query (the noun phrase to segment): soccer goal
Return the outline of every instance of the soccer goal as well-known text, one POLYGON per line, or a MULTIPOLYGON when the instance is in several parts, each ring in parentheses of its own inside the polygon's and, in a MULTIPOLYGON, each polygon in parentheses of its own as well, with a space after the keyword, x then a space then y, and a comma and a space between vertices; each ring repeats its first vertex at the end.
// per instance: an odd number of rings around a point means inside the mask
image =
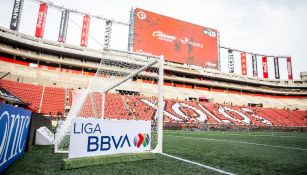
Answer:
MULTIPOLYGON (((72 145, 70 142, 72 133, 86 133, 101 132, 103 134, 107 132, 104 126, 95 126, 93 123, 85 125, 82 121, 92 119, 98 121, 119 123, 118 127, 113 127, 109 129, 115 128, 119 131, 126 127, 130 127, 129 123, 137 121, 142 121, 150 123, 150 134, 141 133, 132 139, 128 140, 124 135, 120 137, 104 136, 100 138, 91 137, 92 140, 88 140, 88 145, 87 150, 91 151, 95 150, 102 151, 109 149, 113 141, 117 150, 125 145, 137 147, 147 147, 146 152, 162 153, 163 108, 163 68, 164 58, 152 56, 112 50, 104 51, 100 62, 97 66, 97 72, 91 79, 87 88, 82 90, 73 91, 73 102, 69 113, 65 121, 55 134, 55 143, 54 148, 56 153, 68 153, 72 145), (72 126, 72 122, 76 120, 81 120, 80 126, 72 126)), ((82 137, 80 135, 80 141, 72 144, 81 144, 82 137)))

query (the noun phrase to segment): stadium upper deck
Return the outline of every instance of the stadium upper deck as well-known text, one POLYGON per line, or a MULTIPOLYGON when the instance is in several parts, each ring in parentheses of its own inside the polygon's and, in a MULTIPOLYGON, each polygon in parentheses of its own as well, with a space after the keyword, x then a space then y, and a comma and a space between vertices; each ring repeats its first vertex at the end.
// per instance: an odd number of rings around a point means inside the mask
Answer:
MULTIPOLYGON (((88 75, 93 75, 93 74, 97 68, 99 62, 102 58, 132 64, 138 64, 137 60, 138 54, 127 54, 126 52, 113 50, 104 51, 55 42, 23 34, 3 28, 0 28, 0 50, 3 58, 22 61, 30 64, 36 66, 42 65, 46 67, 49 67, 72 70, 71 72, 88 75), (106 57, 103 55, 109 55, 106 57)), ((194 88, 198 87, 213 88, 228 90, 232 90, 240 92, 246 92, 276 95, 292 95, 307 96, 307 85, 301 80, 287 81, 289 80, 274 80, 257 78, 234 74, 225 73, 215 70, 192 65, 181 64, 166 62, 165 65, 165 83, 173 86, 194 88)), ((107 69, 115 69, 110 67, 107 69)))
MULTIPOLYGON (((6 64, 0 64, 0 71, 4 73, 10 72, 10 75, 5 78, 15 81, 19 80, 25 83, 40 85, 52 86, 71 89, 86 88, 90 80, 93 76, 99 66, 100 59, 104 59, 133 65, 142 65, 138 58, 145 56, 121 51, 111 50, 103 51, 54 42, 26 35, 6 29, 0 27, 0 61, 6 64)), ((168 62, 165 62, 165 98, 170 99, 193 99, 206 98, 216 103, 232 103, 237 105, 260 104, 265 107, 272 107, 296 109, 307 109, 306 103, 307 93, 307 85, 302 80, 288 81, 282 81, 262 79, 258 79, 240 75, 224 73, 214 70, 191 65, 185 65, 168 62)), ((151 83, 143 77, 157 75, 142 75, 143 80, 136 76, 124 90, 128 90, 138 91, 141 95, 150 96, 151 83), (143 89, 138 87, 137 83, 143 83, 143 89)), ((105 69, 119 72, 128 71, 120 67, 116 67, 112 66, 108 66, 102 67, 105 69)), ((103 78, 100 80, 105 83, 103 78)))

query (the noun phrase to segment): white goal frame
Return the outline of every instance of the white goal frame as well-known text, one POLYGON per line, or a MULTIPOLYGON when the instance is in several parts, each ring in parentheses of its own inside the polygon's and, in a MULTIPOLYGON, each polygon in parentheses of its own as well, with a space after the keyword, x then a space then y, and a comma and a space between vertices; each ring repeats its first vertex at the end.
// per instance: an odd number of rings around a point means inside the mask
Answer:
MULTIPOLYGON (((103 52, 102 60, 113 53, 117 53, 114 55, 124 55, 130 59, 134 56, 144 59, 151 58, 151 60, 147 62, 141 68, 134 71, 120 81, 113 84, 107 87, 99 92, 103 94, 102 98, 105 98, 105 93, 114 88, 130 80, 135 76, 141 73, 150 67, 154 66, 159 69, 157 73, 158 75, 158 80, 157 85, 158 91, 155 121, 157 122, 156 130, 157 134, 157 144, 155 148, 150 150, 150 152, 155 153, 162 153, 163 137, 163 115, 164 111, 163 107, 164 105, 163 94, 164 72, 164 56, 158 56, 160 57, 149 55, 141 54, 114 50, 107 50, 103 52)), ((62 143, 62 147, 64 142, 69 142, 69 137, 71 126, 70 127, 72 118, 77 118, 82 106, 85 102, 88 94, 92 92, 94 85, 93 83, 97 77, 98 78, 100 68, 98 68, 95 75, 91 80, 89 84, 84 93, 81 94, 80 98, 78 98, 78 103, 72 106, 70 111, 66 119, 59 130, 58 129, 55 135, 54 150, 55 153, 68 153, 69 146, 67 150, 60 149, 62 143)), ((104 119, 104 108, 102 108, 100 119, 104 119)), ((105 100, 102 100, 102 106, 104 106, 105 100)), ((103 64, 101 60, 100 65, 103 64)))

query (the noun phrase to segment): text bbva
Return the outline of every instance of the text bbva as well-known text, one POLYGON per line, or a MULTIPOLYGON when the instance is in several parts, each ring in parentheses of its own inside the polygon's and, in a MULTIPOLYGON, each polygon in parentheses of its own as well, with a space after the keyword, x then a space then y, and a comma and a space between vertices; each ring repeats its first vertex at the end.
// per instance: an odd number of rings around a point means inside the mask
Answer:
POLYGON ((87 148, 87 152, 102 151, 107 151, 111 149, 113 147, 115 147, 116 150, 120 148, 127 147, 131 147, 131 146, 127 133, 126 135, 118 137, 112 136, 90 136, 88 137, 87 148))
POLYGON ((116 136, 111 136, 101 135, 102 133, 101 128, 99 124, 85 123, 81 123, 78 128, 76 123, 74 123, 74 131, 73 129, 74 134, 98 134, 101 136, 88 136, 87 143, 87 152, 102 151, 107 151, 111 149, 113 146, 117 151, 117 149, 122 148, 126 146, 131 148, 131 145, 127 134, 120 136, 114 137, 116 136))

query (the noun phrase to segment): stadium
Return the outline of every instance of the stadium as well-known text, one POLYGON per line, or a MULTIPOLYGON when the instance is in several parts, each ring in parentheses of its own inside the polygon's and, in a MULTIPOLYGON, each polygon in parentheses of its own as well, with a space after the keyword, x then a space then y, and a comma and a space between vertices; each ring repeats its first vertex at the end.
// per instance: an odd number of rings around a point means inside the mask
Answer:
POLYGON ((106 18, 67 8, 49 2, 33 1, 39 7, 35 35, 31 36, 18 31, 24 0, 16 0, 11 3, 13 10, 10 26, 0 26, 0 90, 1 110, 0 125, 1 129, 0 142, 0 173, 9 174, 307 174, 307 167, 307 72, 300 72, 300 79, 295 79, 292 72, 292 60, 290 56, 263 54, 222 46, 220 42, 221 35, 218 30, 198 25, 172 18, 139 8, 131 8, 129 23, 106 18), (44 40, 44 31, 48 9, 57 9, 61 15, 58 41, 44 40), (104 24, 103 48, 99 50, 88 47, 88 39, 91 38, 90 22, 93 18, 104 24), (67 30, 74 22, 68 15, 75 14, 82 16, 81 36, 80 46, 66 43, 67 30), (120 26, 128 30, 126 50, 115 49, 111 47, 114 26, 120 26), (287 79, 281 79, 279 62, 286 62, 287 79), (221 71, 221 57, 227 57, 227 72, 221 71), (268 68, 268 63, 274 63, 274 78, 270 78, 268 68), (240 74, 235 73, 235 59, 240 60, 240 74), (133 138, 129 135, 132 130, 139 134, 133 138), (88 151, 82 152, 81 148, 85 143, 88 151), (26 119, 21 116, 31 116, 26 125, 26 119), (121 150, 126 145, 132 150, 121 150), (128 134, 116 135, 121 132, 128 134), (251 77, 246 72, 251 72, 251 77), (44 131, 39 129, 45 127, 44 131), (113 151, 112 142, 115 147, 113 151))

